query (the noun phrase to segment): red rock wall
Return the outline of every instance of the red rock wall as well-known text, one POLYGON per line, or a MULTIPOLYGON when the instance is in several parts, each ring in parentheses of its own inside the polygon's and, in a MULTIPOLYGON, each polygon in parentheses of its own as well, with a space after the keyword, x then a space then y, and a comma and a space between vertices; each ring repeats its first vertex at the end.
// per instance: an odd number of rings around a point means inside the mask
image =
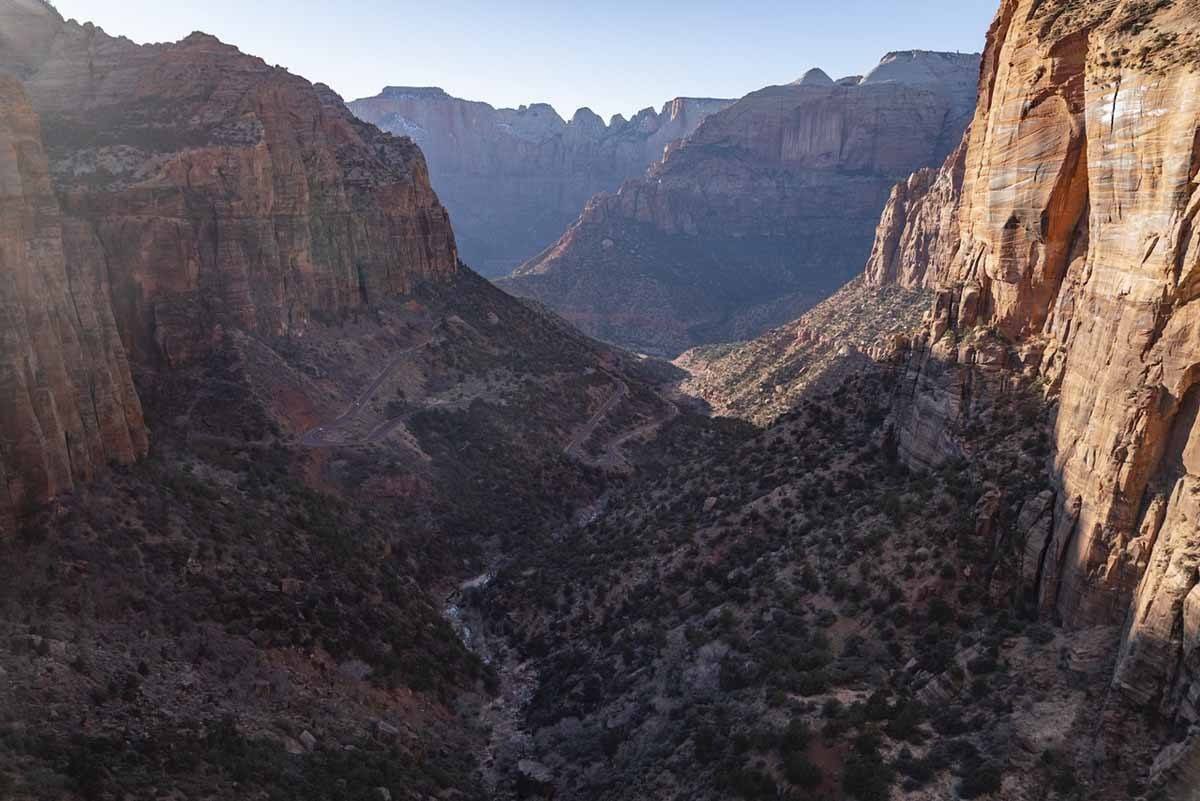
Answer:
MULTIPOLYGON (((873 280, 922 281, 940 286, 939 305, 913 360, 915 392, 903 414, 907 452, 918 463, 936 459, 949 424, 966 412, 963 390, 986 350, 968 342, 991 341, 998 367, 1023 365, 1041 376, 1058 406, 1052 476, 1058 488, 1053 531, 1038 572, 1040 602, 1072 626, 1124 623, 1128 627, 1115 682, 1132 698, 1197 720, 1200 697, 1200 654, 1197 650, 1200 568, 1200 281, 1200 124, 1200 3, 1191 0, 1168 3, 1005 0, 989 37, 978 109, 969 134, 959 190, 953 159, 939 178, 917 177, 916 186, 941 186, 935 201, 917 202, 882 225, 869 273, 873 280), (951 214, 936 209, 958 195, 951 214)), ((906 190, 897 190, 892 206, 902 208, 906 190)))
POLYGON ((389 136, 355 119, 333 93, 198 33, 177 44, 139 47, 89 26, 63 23, 37 51, 0 53, 2 63, 24 58, 24 86, 43 118, 55 185, 81 257, 106 267, 121 332, 134 359, 181 364, 203 354, 228 326, 279 334, 300 330, 312 312, 339 313, 453 274, 457 267, 456 247, 447 215, 431 189, 424 159, 412 141, 389 136))
POLYGON ((228 328, 272 334, 301 334, 312 314, 340 315, 429 281, 449 279, 459 267, 449 219, 430 187, 427 168, 417 145, 357 121, 333 93, 198 33, 178 44, 139 46, 90 26, 67 22, 39 0, 0 0, 0 366, 0 528, 11 528, 15 513, 74 487, 108 461, 130 462, 147 451, 147 435, 128 363, 154 368, 186 364, 205 356, 228 328))
POLYGON ((927 168, 917 172, 894 188, 882 215, 873 248, 865 270, 866 281, 873 286, 893 284, 908 288, 931 287, 938 285, 938 268, 947 269, 954 261, 960 244, 958 220, 968 138, 964 139, 939 170, 927 168))
POLYGON ((0 74, 0 534, 12 528, 15 515, 86 480, 109 461, 130 462, 146 452, 147 436, 125 353, 108 302, 102 274, 64 248, 64 227, 50 182, 39 122, 18 82, 0 74))

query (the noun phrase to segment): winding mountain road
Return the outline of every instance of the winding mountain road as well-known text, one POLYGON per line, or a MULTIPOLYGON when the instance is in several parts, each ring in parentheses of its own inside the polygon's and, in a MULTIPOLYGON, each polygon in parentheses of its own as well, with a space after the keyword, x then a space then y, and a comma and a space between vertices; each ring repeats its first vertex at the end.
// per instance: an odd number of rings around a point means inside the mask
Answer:
POLYGON ((611 395, 576 434, 564 448, 564 454, 571 456, 582 456, 581 449, 584 443, 594 434, 596 430, 617 405, 629 395, 629 385, 617 378, 617 387, 611 395))
MULTIPOLYGON (((414 353, 423 349, 438 341, 436 336, 430 335, 427 339, 418 344, 398 352, 364 390, 355 398, 347 409, 333 421, 318 426, 306 432, 301 439, 301 445, 312 448, 325 447, 342 444, 347 444, 347 440, 339 435, 343 434, 347 423, 353 421, 361 410, 365 407, 389 376, 414 353)), ((377 433, 386 434, 401 421, 389 420, 372 428, 368 437, 374 437, 377 433)))

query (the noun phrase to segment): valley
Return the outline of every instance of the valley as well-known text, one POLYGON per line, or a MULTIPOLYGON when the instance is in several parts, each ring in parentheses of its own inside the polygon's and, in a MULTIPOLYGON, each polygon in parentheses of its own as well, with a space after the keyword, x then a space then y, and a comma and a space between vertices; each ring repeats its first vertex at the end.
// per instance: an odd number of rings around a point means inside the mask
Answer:
POLYGON ((566 121, 545 103, 505 109, 401 85, 356 102, 205 33, 144 45, 65 17, 43 0, 0 0, 0 797, 3 801, 186 799, 689 801, 1192 801, 1200 796, 1200 2, 1196 0, 1000 0, 981 55, 897 49, 866 75, 834 79, 819 69, 736 100, 681 99, 607 124, 585 108, 566 121))

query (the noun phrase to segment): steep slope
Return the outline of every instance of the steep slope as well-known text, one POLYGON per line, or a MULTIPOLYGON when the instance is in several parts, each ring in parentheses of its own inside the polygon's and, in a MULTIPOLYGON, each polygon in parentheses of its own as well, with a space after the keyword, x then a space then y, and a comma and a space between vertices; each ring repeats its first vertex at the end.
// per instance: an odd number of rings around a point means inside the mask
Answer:
POLYGON ((151 799, 164 786, 201 797, 276 798, 379 797, 380 786, 397 799, 417 801, 447 793, 470 799, 493 798, 488 732, 475 724, 480 710, 505 703, 509 679, 468 652, 445 615, 452 590, 464 579, 488 572, 497 556, 550 539, 605 490, 607 466, 589 455, 621 439, 633 446, 675 412, 654 390, 654 376, 465 271, 448 283, 428 285, 346 321, 312 322, 302 340, 232 331, 204 359, 138 380, 155 437, 151 455, 133 468, 109 473, 27 519, 21 535, 0 543, 0 563, 17 566, 0 591, 0 795, 7 799, 126 797, 151 799))
POLYGON ((972 129, 940 170, 921 170, 892 190, 864 278, 842 291, 842 325, 879 317, 882 309, 851 300, 859 293, 935 292, 925 324, 859 363, 827 399, 787 389, 813 366, 802 321, 731 349, 691 352, 679 362, 698 371, 690 381, 720 409, 775 423, 757 439, 720 453, 702 426, 670 441, 698 453, 693 461, 671 459, 540 564, 545 574, 506 577, 485 604, 499 602, 514 618, 553 686, 529 706, 539 758, 567 797, 633 798, 650 787, 664 796, 769 798, 788 791, 838 797, 1148 798, 1195 799, 1200 762, 1200 523, 1198 468, 1200 237, 1194 224, 1200 201, 1200 6, 1195 2, 1005 1, 990 32, 972 129), (533 612, 515 600, 525 593, 563 586, 559 570, 590 575, 533 612), (925 636, 911 643, 899 633, 915 599, 926 606, 925 636), (910 697, 933 728, 904 745, 910 697), (936 622, 942 602, 955 606, 954 625, 984 624, 951 638, 936 622), (858 493, 860 480, 884 492, 885 524, 873 526, 878 493, 858 493), (908 567, 888 566, 897 538, 914 550, 908 567), (969 582, 957 593, 935 583, 958 576, 969 582), (826 720, 819 740, 814 735, 817 708, 826 720), (942 562, 935 574, 920 565, 928 557, 942 562), (823 588, 831 575, 852 586, 823 588))
POLYGON ((387 87, 380 95, 350 102, 350 109, 360 118, 387 131, 413 138, 428 158, 434 188, 451 213, 464 261, 487 276, 504 275, 551 244, 573 221, 592 195, 616 189, 624 180, 641 175, 650 164, 662 158, 665 146, 690 134, 705 117, 734 103, 731 99, 677 98, 664 104, 660 112, 647 107, 628 121, 618 115, 607 124, 588 108, 580 109, 566 122, 546 103, 498 110, 485 103, 460 100, 437 88, 387 87))
POLYGON ((938 280, 938 271, 950 269, 961 243, 951 232, 957 232, 967 143, 965 138, 939 170, 927 168, 917 172, 895 187, 883 212, 872 250, 865 269, 866 282, 872 286, 898 285, 909 288, 935 286, 938 280))
POLYGON ((647 352, 673 354, 697 344, 748 338, 799 315, 858 272, 869 252, 872 234, 893 183, 920 166, 940 162, 958 141, 972 109, 978 57, 931 53, 891 54, 862 82, 815 80, 811 75, 792 85, 764 89, 711 117, 642 179, 628 182, 614 195, 597 196, 561 240, 502 284, 507 290, 541 300, 591 334, 647 352))
POLYGON ((873 360, 883 357, 919 325, 929 304, 930 293, 889 283, 874 285, 859 277, 800 317, 749 342, 701 347, 689 350, 675 360, 676 365, 690 374, 681 385, 682 391, 705 401, 715 415, 740 418, 765 427, 790 411, 820 385, 835 385, 873 360))
POLYGON ((0 74, 0 443, 0 535, 12 529, 13 516, 86 480, 108 461, 130 462, 147 451, 147 436, 124 348, 118 336, 106 292, 106 279, 87 263, 68 258, 64 247, 63 222, 51 187, 39 121, 17 81, 0 74))

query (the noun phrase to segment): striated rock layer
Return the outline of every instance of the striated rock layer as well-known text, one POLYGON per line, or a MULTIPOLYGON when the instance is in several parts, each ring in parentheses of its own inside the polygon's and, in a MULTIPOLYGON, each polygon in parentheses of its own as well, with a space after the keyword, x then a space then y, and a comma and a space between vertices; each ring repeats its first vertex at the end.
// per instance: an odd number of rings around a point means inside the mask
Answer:
POLYGON ((951 432, 971 411, 973 396, 1014 368, 1040 377, 1057 406, 1051 473, 1056 489, 1050 530, 1030 553, 1037 565, 1028 571, 1040 605, 1073 626, 1124 624, 1126 628, 1114 685, 1138 704, 1192 721, 1200 720, 1200 266, 1200 72, 1200 1, 1071 3, 1066 0, 1005 0, 990 33, 976 114, 964 146, 937 176, 919 174, 893 193, 868 270, 869 280, 938 286, 934 313, 909 360, 909 391, 899 410, 901 449, 913 463, 935 463, 961 451, 951 432))
POLYGON ((177 44, 139 46, 89 25, 68 22, 41 0, 0 0, 0 278, 0 517, 9 529, 14 513, 69 489, 107 461, 130 462, 147 450, 147 436, 128 363, 150 368, 185 365, 204 357, 229 329, 272 335, 301 335, 313 315, 336 317, 429 282, 450 281, 458 272, 457 251, 447 215, 432 191, 423 157, 413 141, 392 136, 354 118, 335 94, 198 33, 177 44))
POLYGON ((53 180, 63 208, 68 249, 76 259, 106 270, 123 339, 135 359, 181 364, 204 352, 225 327, 281 334, 301 329, 311 313, 338 313, 368 304, 373 297, 405 292, 421 281, 446 279, 457 270, 456 250, 447 215, 430 187, 425 163, 417 145, 357 121, 335 94, 200 33, 176 44, 139 46, 90 26, 65 22, 42 6, 8 0, 0 5, 0 32, 38 32, 38 42, 14 33, 0 40, 0 62, 18 74, 43 121, 53 180))
POLYGON ((517 270, 505 289, 543 301, 593 335, 646 351, 673 354, 697 344, 748 338, 797 316, 859 272, 870 250, 872 235, 894 182, 917 168, 941 162, 958 143, 973 106, 979 56, 912 52, 890 55, 866 79, 835 81, 815 70, 794 84, 763 89, 708 119, 642 179, 628 182, 615 194, 596 197, 569 231, 552 247, 517 270))
POLYGON ((91 477, 97 468, 112 460, 128 463, 146 452, 147 436, 129 367, 107 299, 104 279, 88 262, 67 258, 62 219, 50 183, 39 122, 18 82, 0 74, 0 533, 12 526, 14 515, 91 477))
POLYGON ((434 187, 451 214, 465 261, 486 275, 504 275, 557 239, 595 193, 615 190, 623 181, 642 174, 650 164, 662 158, 665 146, 690 134, 706 116, 729 106, 735 101, 703 98, 675 98, 660 109, 646 108, 627 121, 618 114, 607 124, 590 109, 581 108, 566 122, 547 104, 535 104, 517 109, 496 109, 487 104, 458 99, 437 88, 387 87, 380 95, 350 102, 350 109, 360 118, 387 131, 412 137, 427 155, 434 187))

